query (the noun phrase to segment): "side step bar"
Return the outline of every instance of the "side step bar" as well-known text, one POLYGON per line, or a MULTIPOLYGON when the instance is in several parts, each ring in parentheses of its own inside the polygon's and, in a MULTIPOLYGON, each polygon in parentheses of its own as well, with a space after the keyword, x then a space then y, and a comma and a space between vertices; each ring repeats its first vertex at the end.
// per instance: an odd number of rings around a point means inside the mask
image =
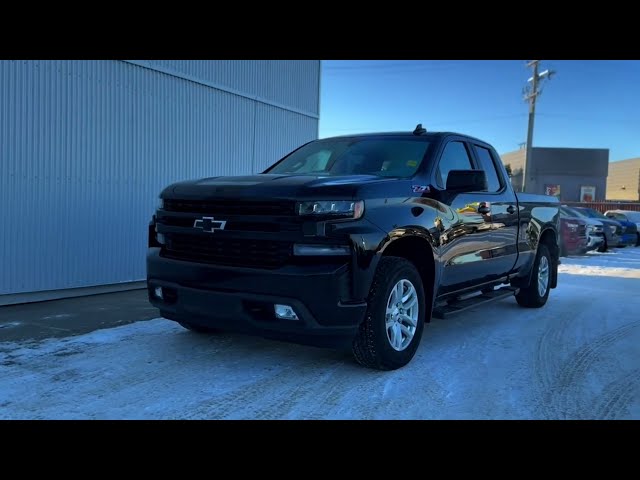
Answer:
POLYGON ((446 318, 469 309, 475 307, 491 302, 503 299, 515 295, 519 289, 510 286, 506 286, 492 291, 483 293, 464 299, 437 306, 433 309, 432 317, 442 319, 446 318))

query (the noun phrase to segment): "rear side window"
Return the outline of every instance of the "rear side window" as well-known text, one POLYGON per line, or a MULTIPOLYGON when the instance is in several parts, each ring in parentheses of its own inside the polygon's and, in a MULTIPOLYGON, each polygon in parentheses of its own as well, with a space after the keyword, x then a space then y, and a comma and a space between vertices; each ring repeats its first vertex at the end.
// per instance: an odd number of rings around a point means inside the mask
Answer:
POLYGON ((473 168, 465 145, 461 142, 457 141, 453 141, 448 143, 445 147, 438 165, 440 185, 445 188, 447 180, 450 171, 455 170, 469 170, 473 168))
POLYGON ((481 169, 485 171, 488 188, 488 192, 498 192, 502 187, 498 173, 490 151, 487 149, 476 145, 474 146, 480 165, 481 169))

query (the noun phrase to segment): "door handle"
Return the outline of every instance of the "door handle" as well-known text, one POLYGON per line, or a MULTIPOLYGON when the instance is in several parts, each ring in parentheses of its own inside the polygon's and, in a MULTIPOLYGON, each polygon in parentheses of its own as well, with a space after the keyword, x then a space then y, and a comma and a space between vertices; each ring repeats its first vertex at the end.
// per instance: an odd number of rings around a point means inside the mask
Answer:
POLYGON ((516 208, 512 205, 509 205, 506 210, 508 214, 514 214, 516 212, 516 208))

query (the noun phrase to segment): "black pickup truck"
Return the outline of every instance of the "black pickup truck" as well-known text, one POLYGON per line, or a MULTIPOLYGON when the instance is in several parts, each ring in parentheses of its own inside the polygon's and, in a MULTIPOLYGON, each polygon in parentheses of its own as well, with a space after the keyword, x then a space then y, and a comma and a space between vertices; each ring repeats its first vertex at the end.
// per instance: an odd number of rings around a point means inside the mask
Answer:
POLYGON ((454 133, 430 133, 418 125, 414 131, 355 135, 316 140, 299 147, 259 175, 216 177, 176 183, 162 190, 159 207, 149 225, 147 276, 149 300, 164 316, 195 332, 231 330, 301 343, 335 347, 348 346, 360 365, 385 370, 403 367, 413 358, 422 336, 425 322, 513 294, 521 307, 542 307, 557 284, 559 204, 555 197, 515 193, 499 157, 491 145, 472 137, 454 133))

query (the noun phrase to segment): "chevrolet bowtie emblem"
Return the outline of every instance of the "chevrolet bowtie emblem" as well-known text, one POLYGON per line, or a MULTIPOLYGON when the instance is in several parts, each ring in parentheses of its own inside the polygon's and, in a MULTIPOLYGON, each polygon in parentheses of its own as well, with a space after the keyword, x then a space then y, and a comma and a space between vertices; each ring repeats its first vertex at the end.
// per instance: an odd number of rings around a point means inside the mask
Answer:
POLYGON ((212 233, 216 230, 224 230, 227 222, 225 221, 216 220, 212 217, 203 217, 203 218, 195 220, 193 227, 201 229, 205 232, 212 233))

